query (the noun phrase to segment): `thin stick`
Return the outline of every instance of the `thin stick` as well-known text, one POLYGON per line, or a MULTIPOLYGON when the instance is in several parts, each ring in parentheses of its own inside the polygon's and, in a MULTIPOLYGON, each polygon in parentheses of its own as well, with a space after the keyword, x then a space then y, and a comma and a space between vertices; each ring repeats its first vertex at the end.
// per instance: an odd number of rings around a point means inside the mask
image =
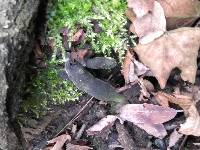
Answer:
POLYGON ((185 136, 182 142, 181 143, 180 148, 179 146, 179 150, 182 150, 183 146, 184 146, 186 141, 188 137, 188 135, 185 135, 185 136))
POLYGON ((86 124, 83 124, 81 128, 77 133, 77 136, 75 138, 76 140, 80 139, 82 135, 86 128, 86 124))
POLYGON ((66 129, 66 127, 73 123, 76 119, 78 119, 81 113, 88 105, 93 99, 95 97, 91 97, 87 102, 75 116, 62 128, 54 137, 56 137, 62 132, 66 129))

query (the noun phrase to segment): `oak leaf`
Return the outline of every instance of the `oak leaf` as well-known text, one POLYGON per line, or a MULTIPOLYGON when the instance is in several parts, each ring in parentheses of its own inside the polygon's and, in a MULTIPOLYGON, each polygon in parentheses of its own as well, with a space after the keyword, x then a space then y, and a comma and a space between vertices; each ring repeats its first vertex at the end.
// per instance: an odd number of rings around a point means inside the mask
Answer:
POLYGON ((143 45, 145 44, 138 44, 134 49, 134 50, 138 55, 140 60, 148 67, 149 67, 153 74, 157 79, 162 89, 163 88, 164 88, 166 84, 168 78, 172 70, 173 69, 177 67, 182 71, 181 76, 184 81, 188 81, 192 83, 196 82, 195 81, 196 72, 197 68, 197 64, 196 60, 197 60, 198 51, 200 44, 200 28, 195 28, 183 27, 185 28, 181 28, 167 32, 159 38, 150 43, 143 45))
POLYGON ((139 38, 139 43, 144 44, 148 43, 161 36, 166 30, 166 21, 163 8, 162 7, 158 2, 153 0, 149 1, 145 0, 140 1, 136 0, 128 0, 129 7, 133 8, 133 10, 132 14, 130 10, 129 9, 126 13, 127 17, 131 20, 133 24, 130 27, 130 31, 136 34, 139 38), (136 18, 134 18, 134 13, 136 16, 136 18))

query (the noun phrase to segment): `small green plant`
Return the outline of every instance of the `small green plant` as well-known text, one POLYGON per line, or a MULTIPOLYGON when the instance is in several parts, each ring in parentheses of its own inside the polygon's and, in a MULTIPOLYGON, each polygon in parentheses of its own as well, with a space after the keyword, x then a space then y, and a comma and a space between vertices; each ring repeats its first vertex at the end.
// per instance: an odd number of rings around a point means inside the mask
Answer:
POLYGON ((125 28, 126 21, 126 17, 124 15, 126 4, 124 0, 66 0, 55 0, 49 4, 49 19, 48 23, 49 31, 49 36, 55 37, 57 46, 60 46, 59 29, 65 26, 70 27, 71 34, 71 38, 73 33, 75 33, 77 24, 81 24, 81 25, 86 31, 86 42, 90 43, 95 53, 102 53, 106 56, 111 56, 112 49, 113 50, 118 53, 121 62, 123 56, 126 49, 127 41, 127 36, 128 38, 127 32, 125 28), (92 29, 93 25, 91 22, 93 20, 97 20, 102 30, 100 33, 94 33, 92 29))
POLYGON ((58 72, 59 70, 58 65, 58 61, 55 61, 51 60, 48 64, 48 68, 44 69, 43 69, 38 73, 36 77, 34 77, 29 86, 28 84, 25 92, 29 94, 22 103, 21 107, 23 112, 27 112, 31 111, 31 113, 35 115, 36 118, 40 117, 49 106, 53 104, 62 104, 66 102, 67 101, 73 101, 78 99, 81 94, 78 90, 71 82, 67 81, 65 81, 59 77, 58 72))

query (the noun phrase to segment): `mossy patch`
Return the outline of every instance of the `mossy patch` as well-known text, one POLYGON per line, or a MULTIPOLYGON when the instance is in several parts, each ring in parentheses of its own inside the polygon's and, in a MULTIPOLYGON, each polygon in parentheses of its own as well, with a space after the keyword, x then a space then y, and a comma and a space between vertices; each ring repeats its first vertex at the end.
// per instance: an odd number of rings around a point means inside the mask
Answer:
POLYGON ((125 27, 127 21, 124 14, 126 6, 126 2, 123 0, 65 0, 53 0, 49 5, 48 17, 49 17, 48 25, 49 29, 49 36, 56 38, 56 44, 59 48, 61 41, 59 35, 59 29, 65 26, 69 28, 71 35, 68 36, 72 38, 72 36, 76 30, 77 24, 80 24, 86 31, 86 37, 85 42, 92 44, 92 50, 96 53, 100 53, 105 55, 103 56, 112 56, 112 50, 118 53, 120 61, 121 61, 125 52, 128 39, 127 31, 125 27), (92 20, 97 21, 102 31, 96 34, 93 30, 94 23, 93 25, 92 20))

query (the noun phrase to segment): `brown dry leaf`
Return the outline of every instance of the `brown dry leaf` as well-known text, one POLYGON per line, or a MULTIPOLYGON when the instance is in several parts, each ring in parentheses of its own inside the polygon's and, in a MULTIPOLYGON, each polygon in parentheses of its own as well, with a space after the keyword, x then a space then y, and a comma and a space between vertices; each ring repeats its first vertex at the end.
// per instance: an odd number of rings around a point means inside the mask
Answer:
POLYGON ((75 44, 79 44, 83 41, 85 37, 85 33, 83 29, 79 29, 74 35, 73 37, 73 41, 75 44))
POLYGON ((174 94, 172 95, 162 92, 157 92, 155 96, 155 98, 158 102, 162 103, 160 104, 166 106, 170 105, 167 103, 170 102, 178 105, 183 109, 186 114, 189 112, 187 111, 191 106, 193 103, 192 98, 188 96, 174 94))
POLYGON ((183 109, 185 113, 187 118, 185 123, 180 125, 181 126, 179 130, 180 133, 188 135, 200 136, 200 116, 198 112, 194 102, 193 101, 191 97, 182 95, 170 95, 166 93, 160 92, 159 92, 156 94, 160 96, 159 97, 165 98, 166 100, 172 102, 170 103, 174 103, 178 105, 183 109))
POLYGON ((125 14, 128 19, 132 22, 134 22, 136 18, 136 14, 133 12, 131 8, 127 8, 129 9, 126 9, 125 14))
POLYGON ((118 117, 113 115, 109 115, 103 118, 91 127, 86 131, 88 135, 93 135, 101 133, 103 130, 113 126, 113 125, 115 121, 118 117))
POLYGON ((156 0, 127 0, 128 4, 128 7, 133 9, 133 10, 135 13, 137 17, 141 17, 147 14, 148 13, 150 12, 148 11, 152 11, 154 6, 154 1, 156 0))
POLYGON ((199 0, 180 0, 182 1, 178 0, 157 0, 161 5, 164 9, 166 17, 181 17, 183 18, 195 16, 195 17, 199 17, 200 15, 200 4, 199 0))
POLYGON ((120 112, 119 116, 122 120, 126 120, 137 124, 141 124, 145 123, 150 124, 158 124, 166 122, 174 118, 176 114, 176 110, 173 110, 175 109, 160 106, 151 104, 127 104, 121 107, 120 112))
POLYGON ((87 49, 81 49, 83 50, 79 50, 76 52, 71 52, 71 55, 72 59, 79 61, 79 60, 83 60, 85 56, 89 53, 89 50, 87 49))
POLYGON ((169 141, 168 149, 169 149, 175 145, 183 135, 183 134, 178 133, 176 129, 170 134, 169 141))
POLYGON ((76 145, 69 143, 66 145, 66 150, 89 150, 93 148, 86 146, 76 145))
POLYGON ((166 96, 164 96, 166 95, 161 92, 158 92, 154 97, 154 98, 158 103, 159 104, 162 106, 167 107, 169 107, 169 98, 166 96))
POLYGON ((200 2, 197 0, 160 0, 156 0, 160 3, 164 10, 167 21, 167 28, 170 29, 174 29, 178 27, 190 26, 194 24, 198 17, 200 17, 200 2))
POLYGON ((144 44, 146 44, 161 36, 166 30, 166 21, 163 8, 161 6, 157 1, 151 0, 153 1, 141 0, 143 1, 133 0, 129 0, 128 2, 130 1, 130 5, 129 7, 133 8, 133 12, 131 16, 131 10, 127 11, 127 17, 132 20, 133 25, 130 26, 130 31, 137 34, 136 35, 139 37, 139 43, 144 44), (137 17, 136 19, 132 16, 134 16, 134 12, 135 13, 137 17))
POLYGON ((48 144, 54 144, 55 142, 55 144, 51 150, 62 150, 62 148, 64 145, 66 141, 71 141, 71 136, 67 134, 62 134, 64 135, 61 135, 49 141, 48 140, 48 144))
POLYGON ((195 104, 192 104, 188 110, 188 114, 189 114, 187 118, 185 123, 180 125, 181 126, 179 130, 180 133, 188 135, 200 136, 200 117, 196 107, 195 108, 195 104))
POLYGON ((140 86, 141 90, 140 89, 141 92, 139 98, 140 101, 147 101, 150 96, 150 94, 147 89, 146 86, 145 86, 143 81, 145 80, 141 79, 138 79, 139 82, 138 82, 140 86))
POLYGON ((148 133, 156 137, 161 138, 166 137, 167 133, 162 123, 166 122, 170 120, 175 117, 176 113, 176 110, 169 108, 151 104, 127 104, 123 106, 122 106, 119 111, 119 116, 108 115, 107 117, 102 119, 96 124, 91 127, 87 130, 87 134, 90 135, 94 135, 102 132, 104 128, 110 127, 113 125, 116 119, 119 119, 122 124, 123 122, 124 121, 129 121, 133 123, 139 127, 143 129, 148 133))
POLYGON ((148 80, 144 79, 142 80, 143 84, 148 92, 153 92, 155 90, 154 87, 154 85, 148 80))
POLYGON ((182 71, 181 76, 184 81, 188 81, 192 83, 196 82, 195 81, 196 72, 197 68, 197 63, 196 61, 200 44, 200 28, 195 28, 183 27, 185 28, 181 28, 167 32, 162 36, 160 38, 156 39, 152 42, 145 45, 141 44, 138 44, 134 49, 134 51, 138 54, 139 58, 145 65, 149 67, 152 72, 157 79, 162 89, 163 88, 164 88, 166 84, 168 78, 170 74, 171 70, 177 67, 182 71))
POLYGON ((134 124, 136 125, 140 128, 146 131, 148 134, 153 135, 153 136, 161 139, 165 137, 167 134, 166 130, 163 124, 153 124, 149 123, 141 124, 137 123, 139 124, 134 124))
POLYGON ((133 57, 129 50, 127 50, 123 65, 122 69, 123 67, 122 71, 125 81, 126 85, 127 84, 130 82, 129 78, 130 64, 132 63, 133 57))
POLYGON ((148 68, 141 63, 136 60, 129 51, 127 51, 123 65, 123 70, 122 70, 124 77, 126 85, 127 84, 131 82, 136 82, 134 81, 138 80, 138 76, 140 76, 144 74, 148 71, 149 71, 149 68, 148 68))

